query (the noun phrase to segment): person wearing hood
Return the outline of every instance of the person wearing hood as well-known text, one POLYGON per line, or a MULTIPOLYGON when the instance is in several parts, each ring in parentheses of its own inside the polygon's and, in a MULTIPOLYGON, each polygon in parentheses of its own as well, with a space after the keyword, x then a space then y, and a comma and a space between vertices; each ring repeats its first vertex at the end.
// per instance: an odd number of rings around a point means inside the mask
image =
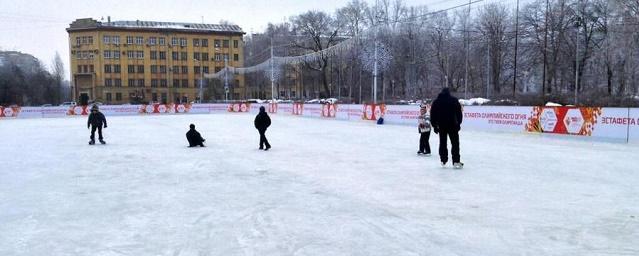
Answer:
POLYGON ((432 104, 431 109, 431 122, 434 132, 439 135, 440 140, 439 153, 442 166, 445 166, 448 161, 448 151, 447 144, 449 137, 451 142, 451 151, 453 166, 456 168, 462 168, 463 164, 460 160, 459 133, 461 126, 463 117, 461 103, 460 105, 459 100, 450 94, 449 88, 444 88, 432 104))
POLYGON ((189 144, 189 147, 197 147, 195 146, 205 147, 203 144, 204 141, 205 143, 205 139, 202 138, 200 133, 199 132, 195 130, 195 126, 194 124, 190 124, 190 129, 186 134, 187 139, 189 144))
POLYGON ((430 116, 428 113, 428 109, 427 105, 421 105, 420 108, 420 115, 418 118, 418 133, 420 134, 419 147, 419 151, 416 153, 419 155, 423 154, 427 156, 431 156, 431 149, 429 143, 429 139, 432 125, 431 124, 430 116))
POLYGON ((271 120, 266 111, 264 106, 261 106, 259 110, 260 111, 256 117, 254 121, 254 125, 255 127, 258 131, 260 135, 260 139, 259 148, 261 151, 262 149, 266 151, 270 149, 271 147, 266 137, 265 138, 265 133, 267 129, 271 124, 271 120))
POLYGON ((107 128, 107 122, 104 114, 99 111, 99 107, 96 105, 91 106, 91 112, 88 117, 87 124, 87 128, 91 130, 90 140, 89 144, 94 146, 95 142, 95 135, 96 129, 98 132, 100 144, 107 144, 103 139, 102 128, 107 128))

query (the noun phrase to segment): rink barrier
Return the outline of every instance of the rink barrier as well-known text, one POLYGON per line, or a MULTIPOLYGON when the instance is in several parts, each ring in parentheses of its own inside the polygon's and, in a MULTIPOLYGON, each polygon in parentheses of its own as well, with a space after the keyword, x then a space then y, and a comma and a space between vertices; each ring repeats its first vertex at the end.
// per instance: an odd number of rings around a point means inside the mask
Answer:
MULTIPOLYGON (((462 130, 475 130, 479 131, 548 134, 556 134, 576 137, 609 140, 613 141, 639 143, 639 108, 564 107, 477 106, 464 106, 462 130)), ((385 118, 385 124, 416 125, 420 112, 420 107, 415 105, 395 105, 373 104, 354 105, 340 104, 305 104, 301 103, 283 104, 267 103, 263 104, 253 103, 232 103, 230 104, 160 104, 138 105, 101 105, 100 110, 107 116, 182 114, 196 114, 249 113, 256 114, 262 106, 272 115, 287 115, 342 120, 374 121, 381 117, 385 118)), ((25 118, 40 118, 86 116, 91 112, 89 106, 58 107, 13 107, 0 107, 0 119, 25 118)))

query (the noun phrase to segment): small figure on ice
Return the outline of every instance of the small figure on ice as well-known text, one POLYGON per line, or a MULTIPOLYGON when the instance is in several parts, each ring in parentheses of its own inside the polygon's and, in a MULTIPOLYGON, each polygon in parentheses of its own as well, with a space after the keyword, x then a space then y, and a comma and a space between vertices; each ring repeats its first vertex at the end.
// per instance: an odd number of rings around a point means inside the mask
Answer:
POLYGON ((440 141, 439 152, 442 166, 445 166, 448 160, 448 154, 447 143, 449 137, 450 139, 452 148, 451 151, 454 168, 461 169, 464 164, 460 160, 459 133, 461 127, 463 115, 461 105, 458 99, 454 97, 450 94, 449 88, 444 88, 432 104, 430 114, 431 112, 431 122, 434 132, 439 135, 440 141))
POLYGON ((260 135, 260 141, 259 148, 260 150, 264 149, 266 151, 270 149, 271 147, 266 137, 265 138, 265 133, 267 129, 271 124, 271 120, 263 106, 260 106, 260 111, 256 117, 254 123, 255 127, 258 131, 260 135), (266 146, 265 148, 263 147, 266 146))
POLYGON ((420 115, 418 119, 418 133, 420 133, 419 148, 418 155, 425 154, 423 155, 430 156, 431 154, 431 149, 429 143, 429 139, 431 130, 431 126, 430 115, 429 116, 427 105, 422 104, 420 110, 420 115))
POLYGON ((202 138, 200 133, 199 132, 195 130, 195 126, 194 124, 190 124, 190 129, 186 134, 187 139, 189 144, 189 147, 197 147, 195 146, 205 147, 203 143, 204 141, 205 143, 205 139, 202 138))
POLYGON ((107 143, 103 140, 102 127, 107 128, 107 122, 104 114, 99 111, 99 107, 96 105, 91 106, 91 112, 88 117, 87 126, 88 130, 90 127, 91 131, 89 145, 95 145, 95 131, 98 130, 99 141, 102 145, 107 143))

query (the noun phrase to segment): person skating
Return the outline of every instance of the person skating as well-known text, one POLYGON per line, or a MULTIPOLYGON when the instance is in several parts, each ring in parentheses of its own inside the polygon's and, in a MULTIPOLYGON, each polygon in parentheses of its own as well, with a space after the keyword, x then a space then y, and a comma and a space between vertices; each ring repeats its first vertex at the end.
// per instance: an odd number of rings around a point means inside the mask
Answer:
POLYGON ((93 105, 91 109, 91 113, 89 115, 87 123, 87 128, 91 130, 90 140, 89 145, 95 145, 95 135, 96 129, 98 132, 98 138, 101 144, 107 143, 103 140, 102 127, 107 128, 107 122, 104 114, 99 111, 99 107, 97 105, 93 105))
POLYGON ((431 109, 431 122, 434 132, 439 135, 440 141, 439 152, 442 166, 445 166, 448 161, 448 153, 447 144, 448 138, 450 138, 451 144, 451 154, 454 168, 462 168, 463 164, 460 160, 459 133, 461 126, 463 117, 461 105, 458 100, 458 99, 452 96, 448 88, 444 88, 432 104, 431 109))
POLYGON ((259 110, 260 111, 256 117, 254 123, 255 127, 258 131, 260 135, 260 139, 259 148, 260 150, 264 149, 266 151, 270 149, 271 147, 266 137, 265 138, 265 133, 267 129, 271 124, 271 120, 263 106, 261 106, 259 110))
POLYGON ((420 115, 418 119, 418 131, 420 134, 419 148, 418 155, 423 154, 427 156, 431 156, 431 151, 429 143, 429 139, 431 130, 431 126, 430 115, 428 114, 428 110, 426 105, 422 105, 420 111, 420 115))
POLYGON ((195 126, 194 124, 190 124, 190 129, 186 134, 187 139, 189 144, 189 147, 197 147, 195 146, 205 147, 203 143, 204 141, 205 143, 205 139, 202 138, 200 133, 199 132, 195 130, 195 126))

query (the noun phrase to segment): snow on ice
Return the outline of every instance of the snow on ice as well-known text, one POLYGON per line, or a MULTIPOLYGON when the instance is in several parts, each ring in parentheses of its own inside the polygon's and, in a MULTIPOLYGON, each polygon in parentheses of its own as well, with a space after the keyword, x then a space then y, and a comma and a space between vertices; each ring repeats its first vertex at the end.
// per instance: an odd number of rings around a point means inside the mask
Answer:
MULTIPOLYGON (((252 124, 253 115, 230 114, 226 115, 194 115, 109 117, 109 128, 104 131, 109 144, 89 146, 85 118, 0 120, 0 255, 639 255, 639 174, 637 168, 639 149, 636 145, 585 142, 532 135, 461 131, 461 151, 465 169, 440 168, 436 154, 431 158, 417 156, 418 138, 416 127, 300 118, 273 115, 273 125, 266 134, 274 148, 268 152, 258 151, 258 135, 252 124), (205 148, 187 148, 185 133, 192 122, 207 140, 205 148)), ((431 135, 431 148, 437 153, 438 139, 431 135)))

